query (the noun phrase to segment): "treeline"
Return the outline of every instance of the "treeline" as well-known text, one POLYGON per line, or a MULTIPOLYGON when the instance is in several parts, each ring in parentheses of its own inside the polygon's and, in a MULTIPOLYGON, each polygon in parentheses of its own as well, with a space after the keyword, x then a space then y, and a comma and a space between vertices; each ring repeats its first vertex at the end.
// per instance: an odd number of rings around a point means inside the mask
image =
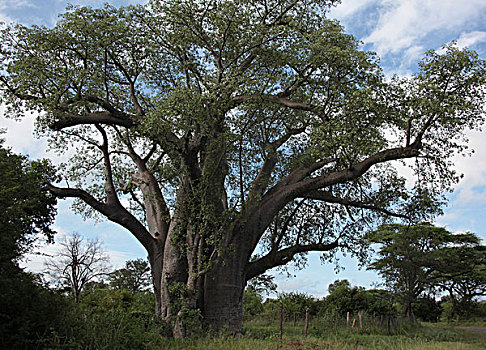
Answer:
MULTIPOLYGON (((389 319, 387 318, 403 319, 403 303, 398 295, 389 290, 379 289, 366 289, 362 287, 352 286, 349 281, 345 280, 337 280, 329 286, 329 295, 323 298, 316 298, 303 293, 293 292, 279 294, 277 298, 268 298, 264 300, 261 292, 250 287, 246 289, 244 296, 244 316, 246 320, 258 319, 276 323, 280 315, 280 307, 281 303, 284 321, 290 322, 301 321, 305 318, 307 308, 310 316, 341 325, 345 324, 350 319, 357 319, 359 314, 378 320, 389 319)), ((451 320, 451 313, 453 305, 449 296, 444 296, 439 300, 432 296, 423 295, 417 298, 412 304, 412 309, 415 321, 434 322, 451 320)), ((486 302, 472 300, 455 314, 454 319, 486 319, 486 302)), ((407 314, 407 322, 410 320, 407 314)))

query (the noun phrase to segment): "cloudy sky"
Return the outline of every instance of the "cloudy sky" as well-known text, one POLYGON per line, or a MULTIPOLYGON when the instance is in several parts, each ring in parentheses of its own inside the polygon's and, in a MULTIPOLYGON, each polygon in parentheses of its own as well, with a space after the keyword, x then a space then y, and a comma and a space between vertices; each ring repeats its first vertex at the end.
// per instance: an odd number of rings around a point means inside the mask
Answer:
MULTIPOLYGON (((438 50, 444 44, 456 40, 459 46, 475 49, 482 58, 486 58, 486 1, 482 0, 342 0, 342 4, 331 10, 330 17, 339 19, 348 31, 363 42, 363 49, 377 52, 387 76, 413 74, 420 59, 427 50, 438 50)), ((481 132, 469 133, 470 144, 476 151, 472 157, 456 159, 456 169, 466 175, 451 196, 444 215, 436 222, 452 231, 473 231, 486 238, 486 139, 481 132)), ((59 213, 54 226, 58 232, 57 240, 62 240, 66 234, 76 231, 88 237, 102 239, 115 267, 120 267, 125 260, 145 256, 144 250, 130 234, 114 224, 86 222, 70 212, 68 201, 61 201, 59 207, 59 213)), ((326 295, 328 284, 339 278, 347 278, 354 284, 368 287, 380 279, 371 271, 357 270, 355 261, 349 258, 340 259, 346 268, 337 275, 331 265, 320 265, 318 254, 310 254, 309 267, 303 271, 291 271, 295 277, 289 278, 282 274, 276 274, 280 291, 299 291, 318 296, 326 295)), ((0 0, 0 21, 51 26, 69 3, 76 5, 100 6, 107 1, 89 0, 0 0)), ((0 126, 9 130, 4 137, 15 152, 27 154, 34 158, 44 157, 55 158, 52 152, 48 152, 45 140, 32 138, 33 124, 31 120, 17 122, 5 119, 0 105, 0 126)), ((25 265, 36 272, 42 269, 43 256, 31 256, 25 265)), ((117 6, 147 2, 134 0, 112 0, 108 3, 117 6)), ((50 246, 42 249, 46 254, 55 254, 56 246, 50 246)))

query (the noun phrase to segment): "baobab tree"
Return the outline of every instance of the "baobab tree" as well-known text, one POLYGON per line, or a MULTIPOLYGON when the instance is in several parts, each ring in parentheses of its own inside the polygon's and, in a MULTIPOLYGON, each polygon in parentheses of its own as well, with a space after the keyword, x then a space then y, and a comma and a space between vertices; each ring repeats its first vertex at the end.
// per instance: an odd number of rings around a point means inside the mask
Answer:
POLYGON ((96 214, 123 226, 147 249, 153 278, 157 312, 166 318, 177 318, 175 336, 184 336, 182 315, 192 310, 200 310, 204 324, 218 330, 224 326, 237 333, 242 328, 242 296, 246 281, 272 268, 303 260, 308 251, 319 251, 331 256, 336 249, 352 249, 364 228, 388 217, 411 219, 436 211, 441 194, 458 180, 450 164, 451 156, 465 151, 464 131, 478 127, 483 122, 485 65, 474 52, 449 46, 442 52, 427 52, 418 73, 407 79, 385 79, 375 54, 359 50, 359 43, 336 22, 325 17, 334 0, 244 0, 178 1, 151 1, 145 6, 68 9, 53 28, 10 26, 2 31, 1 83, 3 99, 10 115, 21 116, 24 110, 38 110, 38 132, 49 135, 52 148, 62 151, 77 149, 62 175, 66 181, 50 185, 50 191, 58 196, 77 199, 75 208, 86 215, 96 214), (409 189, 396 170, 397 160, 412 159, 418 183, 409 189))

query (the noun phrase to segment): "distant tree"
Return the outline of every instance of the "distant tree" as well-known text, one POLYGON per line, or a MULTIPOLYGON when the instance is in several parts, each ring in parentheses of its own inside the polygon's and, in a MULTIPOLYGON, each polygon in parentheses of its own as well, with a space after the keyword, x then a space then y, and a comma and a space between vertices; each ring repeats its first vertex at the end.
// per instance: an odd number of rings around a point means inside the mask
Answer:
POLYGON ((278 299, 279 302, 282 302, 283 306, 283 311, 285 319, 292 319, 294 316, 294 314, 302 318, 305 314, 307 308, 309 308, 312 314, 316 314, 318 305, 315 298, 311 296, 304 293, 297 292, 293 292, 285 293, 286 292, 279 294, 278 299))
POLYGON ((343 315, 349 312, 356 312, 367 309, 367 302, 364 288, 362 287, 352 286, 348 280, 344 279, 345 280, 337 280, 329 285, 328 289, 330 293, 326 298, 326 306, 333 308, 339 313, 343 315))
POLYGON ((130 291, 134 294, 139 291, 146 290, 151 284, 150 268, 148 262, 141 258, 127 261, 124 268, 118 269, 108 275, 108 280, 111 287, 115 289, 126 289, 130 291))
MULTIPOLYGON (((434 226, 428 223, 408 226, 397 224, 391 224, 383 225, 377 230, 367 234, 364 238, 371 244, 379 244, 378 257, 367 268, 376 270, 384 278, 386 285, 400 297, 403 304, 402 314, 414 318, 412 305, 424 291, 435 288, 444 262, 441 258, 448 250, 450 246, 463 247, 477 243, 477 237, 471 234, 452 234, 444 228, 434 226)), ((463 273, 458 270, 457 274, 463 273)))
POLYGON ((473 300, 478 297, 486 295, 486 246, 482 245, 478 236, 471 234, 468 244, 456 245, 443 249, 438 257, 438 268, 434 275, 437 277, 437 284, 440 289, 449 294, 451 305, 449 316, 447 317, 452 318, 456 313, 462 316, 467 316, 473 304, 473 300))
POLYGON ((386 315, 392 315, 396 314, 396 310, 394 306, 394 295, 391 291, 387 290, 379 289, 372 289, 363 291, 365 296, 366 304, 366 311, 371 314, 386 315))
POLYGON ((98 240, 84 240, 78 233, 74 233, 61 243, 61 247, 55 256, 47 260, 45 264, 47 274, 61 286, 68 287, 74 298, 75 302, 79 302, 79 297, 87 283, 107 274, 109 267, 109 258, 103 250, 101 244, 98 240))
POLYGON ((346 279, 342 279, 344 280, 337 280, 332 283, 328 286, 328 292, 331 294, 335 292, 339 289, 350 289, 351 287, 351 283, 346 279))
POLYGON ((250 287, 247 287, 244 292, 243 297, 243 316, 254 316, 261 313, 264 309, 263 304, 263 298, 261 294, 256 290, 250 287))
POLYGON ((414 315, 420 320, 427 322, 436 322, 438 321, 443 310, 441 306, 439 301, 434 298, 435 297, 428 295, 418 297, 416 301, 412 305, 414 315))

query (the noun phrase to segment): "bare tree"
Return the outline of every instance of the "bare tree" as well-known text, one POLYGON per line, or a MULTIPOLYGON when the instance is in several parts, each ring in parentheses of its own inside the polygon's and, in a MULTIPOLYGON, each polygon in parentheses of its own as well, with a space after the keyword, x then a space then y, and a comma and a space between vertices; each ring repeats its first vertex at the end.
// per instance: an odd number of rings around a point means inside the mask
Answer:
POLYGON ((56 256, 51 258, 45 262, 46 270, 47 274, 59 284, 69 287, 77 304, 80 294, 88 282, 92 281, 104 275, 106 275, 109 269, 109 256, 104 252, 100 240, 84 240, 79 233, 74 232, 71 236, 67 237, 65 241, 61 243, 61 247, 56 256))

